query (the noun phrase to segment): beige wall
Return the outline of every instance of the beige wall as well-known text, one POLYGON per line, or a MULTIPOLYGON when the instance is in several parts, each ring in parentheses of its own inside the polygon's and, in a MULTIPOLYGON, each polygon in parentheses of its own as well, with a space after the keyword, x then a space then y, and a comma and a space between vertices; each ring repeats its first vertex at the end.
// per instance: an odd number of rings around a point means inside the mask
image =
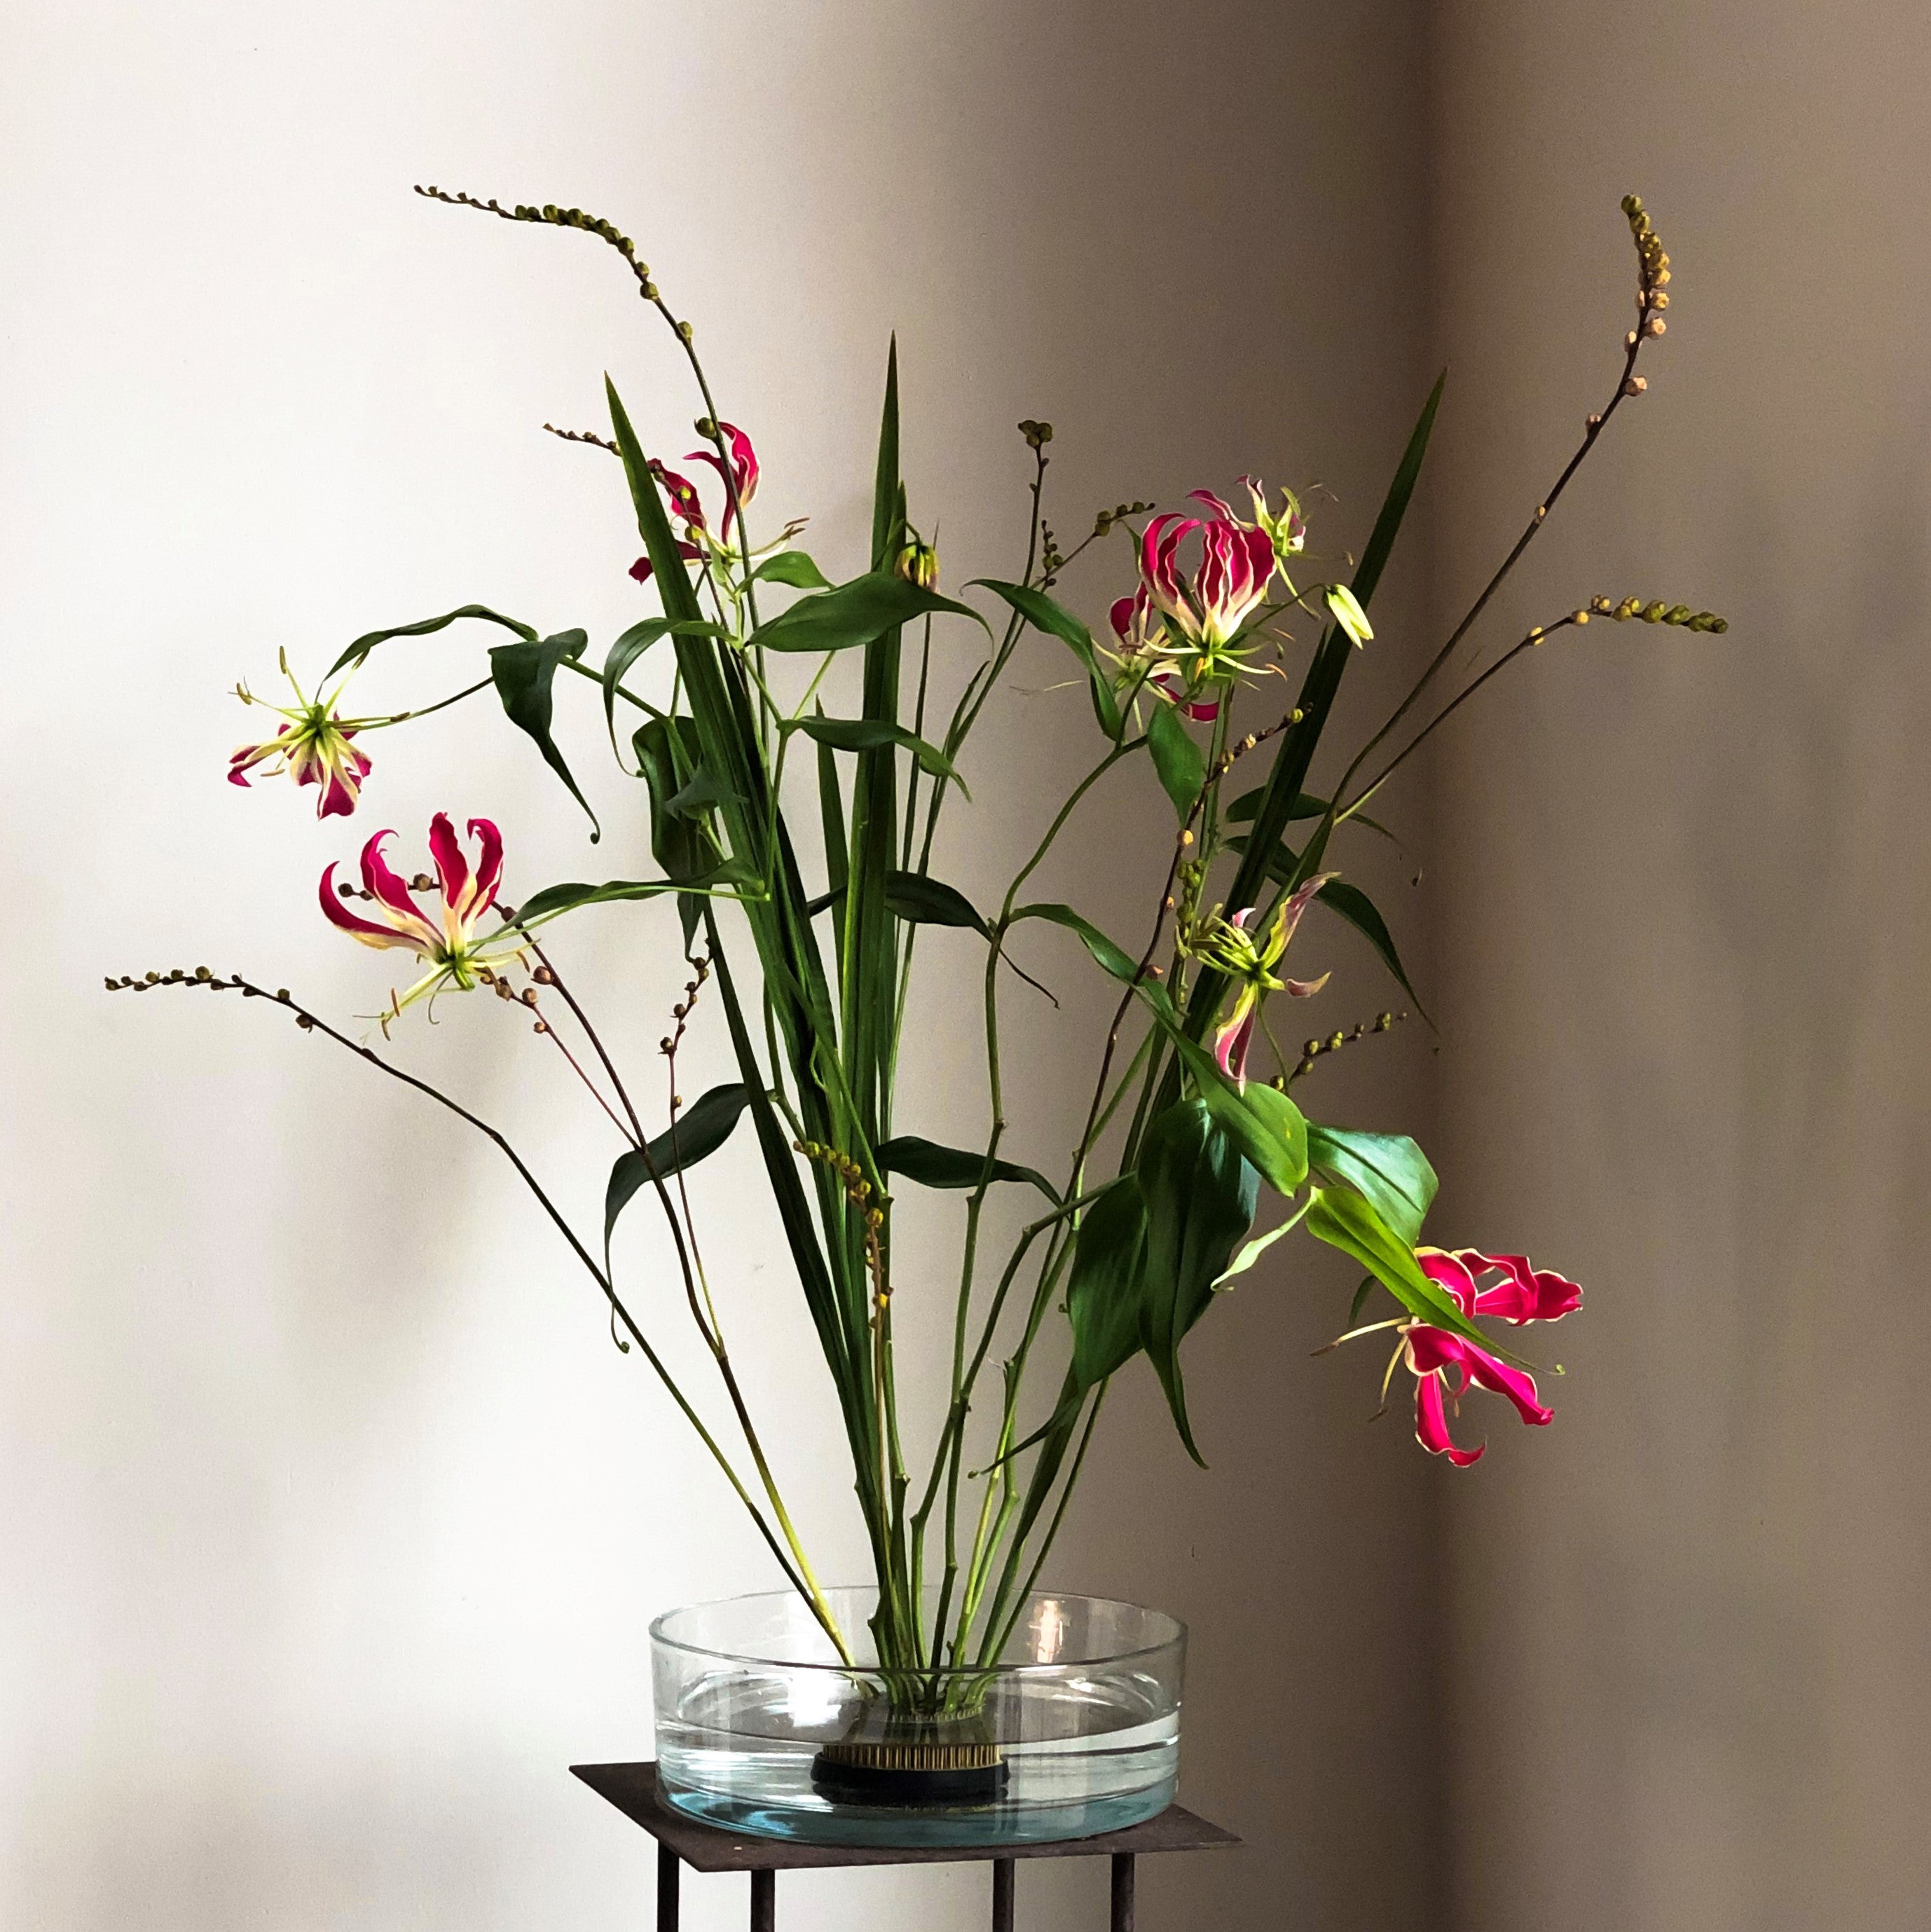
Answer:
MULTIPOLYGON (((1264 472, 1328 483, 1323 539, 1357 544, 1424 383, 1419 51, 1408 5, 1071 8, 625 4, 247 6, 17 5, 0 16, 6 274, 0 280, 0 633, 8 640, 0 884, 13 932, 0 1041, 0 1922, 54 1931, 628 1924, 648 1911, 643 1849, 562 1768, 649 1748, 644 1623, 659 1608, 768 1581, 760 1552, 488 1149, 254 1009, 102 996, 106 970, 242 964, 338 1013, 367 1011, 386 975, 318 927, 313 877, 376 824, 418 830, 438 806, 498 817, 526 883, 590 864, 572 808, 511 734, 446 720, 378 752, 367 819, 319 827, 286 789, 234 792, 220 776, 245 722, 223 686, 269 676, 277 645, 312 668, 361 629, 478 598, 606 640, 635 609, 624 496, 604 459, 544 439, 541 421, 594 422, 606 367, 655 440, 695 412, 613 264, 580 238, 515 230, 414 200, 413 180, 597 207, 629 227, 697 325, 731 412, 758 432, 773 510, 810 510, 827 561, 855 554, 886 332, 904 347, 910 475, 953 574, 1014 568, 1024 414, 1057 421, 1054 522, 1071 532, 1100 504, 1264 472)), ((1187 1790, 1255 1841, 1210 1873, 1150 1874, 1146 1925, 1419 1924, 1432 1808, 1429 1472, 1395 1430, 1366 1430, 1372 1366, 1306 1359, 1337 1319, 1346 1282, 1321 1269, 1244 1286, 1192 1351, 1213 1476, 1189 1469, 1142 1383, 1121 1389, 1111 1426, 1123 1460, 1094 1482, 1063 1576, 1171 1604, 1197 1629, 1187 1790)), ((731 1237, 729 1298, 828 1571, 857 1571, 859 1542, 775 1234, 711 1171, 698 1206, 731 1237)), ((410 1048, 542 1154, 568 1206, 592 1218, 610 1147, 491 1010, 451 1004, 410 1048)), ((984 830, 946 864, 976 894, 1009 869, 1043 802, 1034 775, 1081 713, 1069 694, 1023 698, 972 770, 984 830)), ((801 1881, 787 1925, 982 1923, 982 1876, 958 1872, 801 1881)), ((1124 929, 1168 835, 1149 799, 1098 812, 1052 883, 1124 929)), ((682 974, 631 955, 614 919, 571 942, 620 1039, 647 1056, 682 974)), ((1074 1071, 1033 1016, 1014 1021, 1027 1101, 1012 1150, 1044 1159, 1067 1142, 1074 1071)), ((955 1027, 922 1027, 913 1127, 965 1137, 983 1102, 955 1027)), ((1410 1118, 1426 1045, 1412 1036, 1334 1079, 1327 1105, 1364 1121, 1410 1118)), ((363 687, 376 703, 413 703, 475 662, 475 643, 400 646, 363 687)), ((1094 1875, 1027 1876, 1035 1923, 1099 1910, 1094 1875)), ((612 870, 639 856, 618 786, 598 780, 612 870)), ((664 1262, 639 1228, 620 1259, 647 1305, 664 1262)), ((1352 1014, 1384 999, 1366 959, 1338 938, 1352 1014)), ((697 1887, 695 1926, 737 1922, 736 1890, 697 1887)), ((976 976, 964 944, 931 949, 941 985, 976 976)), ((689 1079, 716 1076, 721 1044, 701 1029, 689 1079)), ((1096 616, 1114 584, 1069 585, 1096 616)))
POLYGON ((1489 1932, 1918 1927, 1931 1918, 1927 1512, 1918 1325, 1925 1277, 1924 1164, 1931 1081, 1921 982, 1931 912, 1926 885, 1927 304, 1926 96, 1931 18, 1909 5, 1483 4, 1441 16, 1435 184, 1441 338, 1457 361, 1438 583, 1444 612, 1546 486, 1609 374, 1631 267, 1615 200, 1641 190, 1672 256, 1676 299, 1645 398, 1580 484, 1491 635, 1600 591, 1651 591, 1726 611, 1726 639, 1599 626, 1560 646, 1453 741, 1440 772, 1456 857, 1438 870, 1447 1027, 1441 1106, 1454 1227, 1488 1242, 1525 1244, 1587 1285, 1586 1314, 1542 1352, 1568 1365, 1553 1427, 1455 1487, 1447 1538, 1453 1591, 1453 1825, 1458 1922, 1489 1932))

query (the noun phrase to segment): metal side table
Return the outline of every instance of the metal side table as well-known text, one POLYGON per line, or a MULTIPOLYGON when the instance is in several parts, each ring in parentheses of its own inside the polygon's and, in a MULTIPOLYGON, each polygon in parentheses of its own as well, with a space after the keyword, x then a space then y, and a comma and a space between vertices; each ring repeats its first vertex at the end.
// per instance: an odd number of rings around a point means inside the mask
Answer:
POLYGON ((775 1932, 776 1879, 780 1870, 961 1862, 992 1864, 992 1932, 1013 1932, 1015 1861, 1024 1858, 1107 1856, 1111 1860, 1111 1932, 1134 1932, 1135 1858, 1144 1854, 1223 1849, 1240 1844, 1236 1836, 1176 1805, 1148 1822, 1126 1830, 1078 1839, 997 1850, 983 1847, 886 1848, 811 1845, 734 1834, 694 1820, 662 1804, 658 1797, 655 1764, 643 1762, 572 1766, 573 1774, 657 1840, 658 1862, 657 1932, 678 1932, 680 1873, 684 1864, 701 1873, 745 1872, 750 1875, 750 1932, 775 1932))

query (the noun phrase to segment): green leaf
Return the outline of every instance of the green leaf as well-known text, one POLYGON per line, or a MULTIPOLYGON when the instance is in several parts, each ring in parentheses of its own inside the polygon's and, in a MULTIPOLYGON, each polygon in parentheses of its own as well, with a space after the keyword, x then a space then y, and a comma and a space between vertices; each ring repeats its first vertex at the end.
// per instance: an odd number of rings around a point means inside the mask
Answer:
POLYGON ((919 1184, 937 1190, 975 1190, 987 1181, 1021 1182, 1036 1187, 1057 1205, 1060 1197, 1045 1178, 1033 1168, 995 1160, 988 1175, 983 1153, 946 1147, 916 1136, 901 1136, 883 1142, 874 1150, 874 1157, 881 1172, 898 1174, 919 1184))
POLYGON ((616 639, 607 656, 601 675, 604 708, 612 745, 615 749, 614 706, 617 688, 631 664, 671 628, 671 620, 663 616, 645 620, 628 628, 616 639))
POLYGON ((1061 904, 1037 903, 1015 910, 1010 923, 1033 917, 1047 920, 1074 932, 1102 968, 1116 979, 1129 984, 1172 1040, 1179 1064, 1192 1076, 1202 1099, 1261 1175, 1283 1196, 1292 1195, 1304 1181, 1307 1168, 1306 1127, 1298 1107, 1284 1094, 1256 1082, 1242 1091, 1228 1082, 1213 1056, 1189 1036, 1165 988, 1150 977, 1135 981, 1137 964, 1108 936, 1070 908, 1061 904))
POLYGON ((613 1164, 607 1186, 604 1223, 606 1252, 619 1215, 640 1188, 653 1180, 666 1179, 694 1166, 721 1147, 730 1136, 750 1100, 748 1088, 740 1083, 712 1088, 682 1114, 673 1127, 646 1142, 644 1150, 629 1149, 613 1164))
MULTIPOLYGON (((1323 818, 1330 808, 1330 801, 1303 791, 1298 794, 1286 815, 1287 823, 1323 818)), ((1225 816, 1230 822, 1247 823, 1255 819, 1264 795, 1264 787, 1246 793, 1225 808, 1225 816)), ((1400 842, 1387 827, 1363 812, 1351 813, 1348 823, 1361 824, 1399 845, 1400 842)), ((1283 844, 1276 847, 1277 852, 1288 851, 1291 860, 1297 856, 1283 844)), ((1241 841, 1235 849, 1246 850, 1246 841, 1241 841)))
MULTIPOLYGON (((1255 818, 1255 846, 1246 852, 1227 902, 1237 906, 1255 902, 1267 866, 1285 826, 1288 811, 1299 796, 1353 650, 1337 625, 1325 635, 1306 673, 1297 704, 1304 718, 1285 736, 1255 818)), ((1405 517, 1421 470, 1447 379, 1445 369, 1431 392, 1407 444, 1351 582, 1352 593, 1364 610, 1370 604, 1405 517)), ((1219 975, 1203 974, 1195 986, 1199 1017, 1217 1004, 1222 981, 1219 975)))
POLYGON ((1157 700, 1153 706, 1147 730, 1147 743, 1156 773, 1183 825, 1192 814, 1206 780, 1205 754, 1187 730, 1174 706, 1157 700))
POLYGON ((1188 1417, 1178 1354, 1180 1342, 1213 1302, 1214 1284, 1227 1270, 1237 1245, 1252 1224, 1258 1199, 1258 1177, 1202 1099, 1180 1102, 1155 1119, 1144 1138, 1137 1167, 1146 1216, 1144 1315, 1147 1352, 1167 1396, 1177 1428, 1190 1456, 1204 1467, 1188 1417))
POLYGON ((984 620, 971 608, 919 587, 890 573, 874 571, 832 590, 802 598, 782 614, 760 627, 748 640, 751 647, 783 652, 823 652, 868 644, 886 633, 924 615, 947 613, 964 616, 984 626, 984 620))
POLYGON ((460 620, 473 618, 493 622, 512 632, 524 640, 534 643, 539 635, 535 628, 480 604, 469 604, 439 616, 365 634, 350 644, 331 668, 326 676, 331 677, 346 668, 361 664, 377 645, 395 638, 426 634, 437 632, 460 620))
MULTIPOLYGON (((1010 923, 1016 924, 1029 919, 1042 919, 1059 925, 1075 933, 1105 971, 1123 983, 1133 981, 1137 964, 1105 934, 1070 907, 1061 903, 1039 902, 1015 910, 1010 923)), ((1157 980, 1141 982, 1152 986, 1171 1012, 1171 1004, 1157 980)))
POLYGON ((986 588, 1000 597, 1036 628, 1066 643, 1087 672, 1093 706, 1102 731, 1117 743, 1120 738, 1123 722, 1117 698, 1101 663, 1096 644, 1087 626, 1053 598, 1031 587, 996 580, 973 580, 973 586, 986 588))
POLYGON ((1261 1235, 1247 1241, 1211 1285, 1216 1292, 1222 1292, 1234 1278, 1251 1269, 1273 1244, 1293 1230, 1303 1218, 1304 1209, 1261 1235))
POLYGON ((546 762, 560 778, 592 821, 592 843, 601 837, 600 826, 551 735, 554 676, 560 662, 579 658, 588 640, 584 631, 575 628, 540 640, 521 640, 517 643, 493 647, 489 653, 492 677, 508 717, 534 740, 546 762))
POLYGON ((1372 640, 1374 632, 1364 608, 1351 590, 1339 584, 1324 586, 1321 594, 1336 621, 1358 647, 1372 640))
POLYGON ((771 581, 809 591, 827 590, 832 587, 813 560, 802 550, 790 550, 775 554, 760 562, 751 574, 748 582, 771 581))
POLYGON ((970 794, 952 762, 937 748, 904 727, 878 718, 843 719, 816 716, 785 720, 783 728, 786 731, 799 731, 818 742, 841 751, 861 752, 893 746, 908 751, 927 772, 951 779, 969 800, 970 794))
MULTIPOLYGON (((895 870, 887 874, 883 900, 888 910, 906 923, 940 925, 971 929, 990 939, 990 929, 970 902, 954 888, 926 875, 895 870)), ((813 917, 828 909, 836 908, 844 898, 844 889, 839 886, 815 896, 806 902, 806 912, 813 917)))
POLYGON ((1307 1127, 1309 1168, 1326 1180, 1345 1184, 1367 1198, 1386 1227, 1412 1247, 1419 1243, 1424 1219, 1437 1190, 1438 1178, 1421 1148, 1409 1137, 1350 1130, 1310 1123, 1307 1127))
POLYGON ((1105 1187, 1085 1212, 1076 1234, 1066 1300, 1074 1345, 1069 1397, 1074 1402, 1121 1367, 1144 1346, 1147 1214, 1138 1176, 1128 1172, 1105 1187))
POLYGON ((1316 897, 1364 936, 1426 1021, 1429 1016, 1408 976, 1386 922, 1366 894, 1343 880, 1332 880, 1321 887, 1316 897))
POLYGON ((1389 1229, 1368 1201, 1352 1187, 1315 1189, 1306 1218, 1310 1232, 1360 1262, 1414 1316, 1493 1348, 1494 1343, 1464 1316, 1455 1302, 1422 1273, 1411 1246, 1389 1229))
POLYGON ((688 782, 665 802, 665 812, 676 817, 694 820, 703 818, 720 805, 742 802, 741 796, 700 764, 688 782))
POLYGON ((888 875, 885 896, 886 907, 894 916, 908 923, 939 925, 970 929, 989 939, 991 932, 984 920, 961 893, 948 884, 923 874, 896 870, 888 875))
POLYGON ((588 904, 610 902, 642 900, 679 892, 748 897, 762 891, 762 882, 735 862, 727 862, 701 877, 642 881, 614 880, 597 885, 571 881, 547 887, 531 896, 517 908, 514 925, 530 926, 588 904))
MULTIPOLYGON (((650 718, 633 734, 632 746, 649 793, 651 851, 668 878, 679 884, 701 878, 717 867, 724 854, 714 821, 708 812, 685 811, 679 804, 698 773, 700 752, 697 722, 689 717, 650 718)), ((694 893, 680 897, 679 911, 688 949, 702 911, 702 901, 694 893)))

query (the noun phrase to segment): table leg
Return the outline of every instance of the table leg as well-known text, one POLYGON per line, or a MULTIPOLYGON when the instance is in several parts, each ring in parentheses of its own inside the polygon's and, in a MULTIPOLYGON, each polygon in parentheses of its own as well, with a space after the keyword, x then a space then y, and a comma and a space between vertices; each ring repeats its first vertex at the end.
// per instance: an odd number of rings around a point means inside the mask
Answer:
POLYGON ((1007 1857, 993 1860, 992 1932, 1014 1932, 1015 1862, 1007 1857))
POLYGON ((775 1932, 775 1870, 754 1870, 751 1874, 750 1932, 775 1932))
POLYGON ((679 1888, 680 1862, 677 1855, 667 1845, 659 1844, 658 1850, 656 1932, 678 1932, 679 1915, 679 1888))
POLYGON ((1134 1932, 1135 1866, 1133 1854, 1114 1854, 1111 1858, 1111 1932, 1134 1932))

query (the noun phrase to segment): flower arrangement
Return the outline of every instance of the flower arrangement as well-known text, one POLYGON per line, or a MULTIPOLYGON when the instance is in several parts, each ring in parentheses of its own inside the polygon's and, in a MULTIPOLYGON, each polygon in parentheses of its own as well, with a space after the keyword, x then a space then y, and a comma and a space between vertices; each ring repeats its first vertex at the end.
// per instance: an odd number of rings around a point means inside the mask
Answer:
POLYGON ((614 1334, 654 1370, 841 1658, 855 1654, 821 1587, 726 1345, 728 1301, 707 1270, 684 1178, 749 1124, 848 1444, 879 1594, 871 1636, 895 1706, 916 1710, 940 1674, 996 1659, 1066 1515, 1111 1378, 1144 1354, 1161 1383, 1181 1442, 1198 1459, 1180 1360, 1182 1341, 1225 1288, 1297 1228, 1348 1256, 1366 1275, 1341 1340, 1382 1333, 1411 1378, 1420 1444, 1461 1466, 1484 1453, 1451 1434, 1451 1415, 1474 1389, 1502 1396, 1528 1424, 1550 1422, 1531 1370, 1480 1324, 1556 1322, 1578 1308, 1579 1288, 1520 1255, 1433 1247, 1422 1238, 1436 1177, 1413 1139, 1311 1120, 1293 1090, 1323 1054, 1394 1024, 1395 1012, 1283 1049, 1279 1019, 1329 982, 1288 970, 1316 908, 1358 929, 1407 992, 1396 940, 1342 862, 1374 800, 1418 748, 1492 678, 1560 632, 1602 617, 1721 632, 1723 620, 1684 605, 1599 598, 1531 631, 1477 674, 1468 667, 1474 628, 1613 416, 1646 387, 1638 359, 1666 328, 1669 264, 1639 200, 1623 204, 1638 250, 1637 312, 1613 393, 1489 584, 1384 722, 1318 792, 1306 789, 1350 662, 1377 641, 1369 613, 1421 470, 1443 386, 1429 396, 1360 560, 1345 583, 1310 568, 1302 502, 1245 478, 1249 514, 1204 488, 1180 512, 1123 502, 1063 555, 1041 514, 1051 425, 1020 424, 1033 464, 1025 566, 948 595, 901 480, 895 348, 886 376, 868 556, 835 584, 788 526, 760 542, 752 522, 762 477, 752 436, 720 416, 693 339, 623 234, 578 209, 501 205, 430 188, 418 192, 515 222, 583 231, 614 250, 683 355, 702 407, 685 472, 649 455, 613 386, 609 434, 555 430, 617 459, 644 545, 630 573, 657 602, 592 664, 582 629, 547 634, 479 604, 358 638, 312 687, 295 681, 276 733, 233 754, 233 783, 283 773, 313 789, 320 816, 351 816, 379 778, 376 734, 489 691, 588 813, 553 724, 558 678, 595 684, 619 767, 642 784, 652 875, 502 894, 507 841, 492 820, 431 820, 429 874, 394 869, 385 829, 362 843, 356 882, 321 874, 322 918, 360 944, 414 956, 380 1018, 382 1036, 437 996, 482 991, 531 1013, 621 1139, 609 1174, 601 1240, 572 1226, 519 1153, 464 1106, 291 998, 205 968, 109 980, 110 989, 186 984, 262 998, 457 1114, 497 1142, 610 1306, 614 1334), (1030 634, 1069 659, 1092 712, 1090 754, 995 910, 977 908, 933 872, 934 842, 984 711, 1030 634), (1114 1004, 1076 1148, 1053 1177, 1010 1160, 1000 1024, 1015 935, 1042 922, 1075 934, 1114 1004), (559 924, 611 902, 637 902, 680 940, 688 974, 663 1042, 671 1099, 661 1120, 646 1113, 551 953, 559 924), (922 927, 965 928, 984 944, 982 1025, 990 1124, 961 1147, 901 1132, 895 1103, 901 1027, 922 927), (1137 952, 1027 886, 1075 814, 1117 766, 1164 790, 1176 830, 1137 952), (948 1405, 934 1442, 905 1439, 895 1376, 895 1192, 949 1189, 964 1199, 948 1405), (609 1238, 634 1199, 647 1195, 668 1232, 688 1315, 715 1366, 730 1424, 714 1429, 619 1291, 609 1238), (344 716, 346 688, 379 646, 466 622, 496 628, 485 676, 415 712, 344 716), (739 1076, 686 1105, 677 1094, 678 1052, 707 995, 727 1029, 739 1076), (1126 542, 1098 634, 1054 590, 1084 551, 1126 542), (987 1201, 1002 1189, 1030 1190, 1039 1204, 995 1269, 981 1257, 987 1201), (827 716, 820 692, 844 652, 862 662, 859 715, 827 716), (646 696, 634 680, 653 650, 673 660, 667 698, 646 696), (1267 709, 1264 678, 1294 661, 1294 703, 1267 709), (1282 1219, 1254 1233, 1263 1188, 1286 1204, 1282 1219), (1377 1284, 1396 1312, 1362 1320, 1377 1284))

